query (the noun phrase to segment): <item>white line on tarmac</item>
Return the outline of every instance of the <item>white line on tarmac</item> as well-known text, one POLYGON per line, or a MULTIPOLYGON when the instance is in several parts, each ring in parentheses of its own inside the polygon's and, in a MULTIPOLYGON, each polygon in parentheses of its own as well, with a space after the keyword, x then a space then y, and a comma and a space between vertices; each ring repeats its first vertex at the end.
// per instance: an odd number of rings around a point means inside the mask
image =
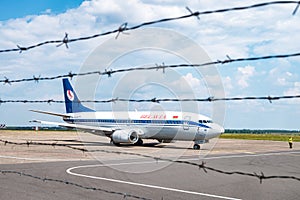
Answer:
MULTIPOLYGON (((172 188, 163 187, 159 186, 143 184, 141 183, 129 182, 115 179, 111 179, 102 177, 92 176, 76 173, 72 172, 72 170, 81 168, 102 167, 112 166, 129 165, 147 164, 152 163, 156 163, 169 162, 167 161, 145 161, 141 162, 129 162, 121 163, 109 164, 105 164, 89 165, 73 167, 66 170, 67 173, 76 176, 94 179, 102 180, 126 184, 139 186, 152 188, 165 190, 172 191, 189 194, 212 197, 222 199, 227 199, 236 200, 237 198, 223 196, 196 192, 178 189, 172 188)), ((258 154, 254 154, 248 155, 250 154, 242 155, 228 155, 211 157, 203 158, 204 159, 209 159, 213 160, 214 159, 235 158, 248 157, 269 156, 279 155, 294 154, 300 154, 300 152, 298 151, 294 151, 290 152, 283 152, 258 154)), ((196 159, 183 159, 186 160, 199 160, 198 158, 196 159)))
MULTIPOLYGON (((126 165, 135 165, 144 164, 159 163, 168 162, 170 161, 166 161, 160 160, 162 161, 157 160, 159 161, 147 161, 129 162, 118 163, 106 164, 101 164, 87 165, 75 167, 71 168, 73 169, 82 168, 101 167, 117 166, 126 165)), ((202 158, 203 159, 212 159, 210 160, 216 159, 233 158, 248 157, 252 157, 257 156, 255 157, 262 156, 270 156, 277 155, 296 154, 300 154, 299 150, 298 152, 286 152, 270 153, 260 154, 242 155, 231 155, 218 156, 214 157, 202 158)), ((198 159, 192 158, 194 159, 182 159, 182 161, 187 161, 202 160, 197 158, 198 159)))
MULTIPOLYGON (((170 191, 189 194, 195 195, 204 196, 215 198, 231 200, 241 200, 237 198, 223 196, 205 193, 196 192, 192 191, 178 189, 159 186, 146 184, 134 182, 130 182, 121 180, 107 178, 95 176, 93 176, 82 174, 72 172, 73 169, 84 168, 88 167, 97 166, 95 165, 91 165, 87 166, 79 166, 70 168, 66 170, 67 173, 71 175, 88 178, 94 179, 101 180, 118 183, 130 185, 152 188, 157 189, 170 191)), ((96 165, 98 166, 107 166, 109 165, 96 165)), ((147 162, 142 163, 140 162, 137 164, 143 164, 147 162)), ((133 164, 131 163, 122 163, 125 164, 133 164)), ((119 165, 117 164, 110 164, 113 165, 119 165)))

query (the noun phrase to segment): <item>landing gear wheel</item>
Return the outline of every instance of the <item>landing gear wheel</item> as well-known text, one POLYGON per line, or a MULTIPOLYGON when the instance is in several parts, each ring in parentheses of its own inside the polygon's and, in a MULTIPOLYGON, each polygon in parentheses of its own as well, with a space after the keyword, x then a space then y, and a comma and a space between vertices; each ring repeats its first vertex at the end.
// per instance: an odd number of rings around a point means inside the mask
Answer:
POLYGON ((199 150, 200 149, 200 145, 198 144, 194 144, 193 149, 195 150, 199 150))
POLYGON ((115 143, 112 139, 110 142, 111 145, 120 146, 120 143, 115 143))
POLYGON ((138 141, 134 144, 137 146, 142 146, 143 144, 143 140, 142 139, 138 139, 138 141))

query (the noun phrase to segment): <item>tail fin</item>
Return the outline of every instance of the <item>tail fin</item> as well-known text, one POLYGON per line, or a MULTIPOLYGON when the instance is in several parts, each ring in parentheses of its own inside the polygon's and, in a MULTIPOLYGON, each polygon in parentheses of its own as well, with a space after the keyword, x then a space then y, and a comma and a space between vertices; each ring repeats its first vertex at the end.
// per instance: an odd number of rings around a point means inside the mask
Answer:
POLYGON ((63 82, 64 97, 65 101, 66 113, 87 112, 93 112, 95 111, 82 105, 69 80, 70 79, 65 78, 64 77, 63 82))

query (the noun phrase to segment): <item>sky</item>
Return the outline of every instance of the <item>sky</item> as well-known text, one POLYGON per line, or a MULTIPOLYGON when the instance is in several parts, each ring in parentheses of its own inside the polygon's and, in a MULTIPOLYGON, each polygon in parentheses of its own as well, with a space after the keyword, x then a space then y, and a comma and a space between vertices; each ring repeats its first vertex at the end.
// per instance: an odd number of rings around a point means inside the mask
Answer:
MULTIPOLYGON (((212 0, 208 1, 198 0, 189 0, 185 1, 175 0, 130 0, 126 1, 116 0, 93 0, 89 1, 69 0, 62 1, 54 0, 35 1, 31 0, 2 0, 0 10, 0 49, 7 49, 35 44, 43 41, 63 39, 66 32, 72 38, 91 35, 116 29, 125 22, 132 26, 148 21, 169 17, 185 15, 189 13, 184 7, 188 6, 192 11, 202 11, 249 5, 266 2, 262 0, 212 0)), ((193 41, 204 50, 211 60, 224 60, 228 57, 235 58, 294 53, 300 52, 299 42, 300 38, 299 31, 300 13, 292 14, 297 5, 274 5, 255 9, 199 16, 200 21, 196 17, 153 25, 146 28, 159 28, 174 31, 188 38, 193 41)), ((300 95, 300 57, 289 58, 233 63, 215 66, 222 81, 225 97, 300 95)), ((10 79, 29 78, 36 76, 54 76, 71 72, 79 72, 88 58, 97 47, 115 39, 116 34, 103 37, 69 44, 69 48, 61 47, 51 44, 20 53, 16 52, 0 53, 0 80, 6 77, 10 79)), ((269 101, 258 100, 252 101, 225 102, 225 110, 224 119, 221 123, 228 129, 285 129, 296 130, 300 129, 299 123, 300 115, 300 99, 269 101)), ((106 99, 116 95, 123 94, 121 89, 118 94, 111 93, 115 88, 128 88, 132 85, 139 83, 136 90, 132 94, 133 98, 175 97, 168 89, 159 88, 155 85, 149 85, 152 79, 137 75, 137 81, 133 78, 127 79, 125 75, 120 74, 102 78, 102 85, 98 86, 94 92, 96 99, 106 99), (121 79, 123 87, 117 86, 121 79)), ((61 79, 52 81, 26 82, 0 85, 0 100, 41 100, 48 99, 63 100, 61 79)), ((0 105, 0 123, 8 126, 31 125, 29 121, 35 119, 62 122, 59 118, 32 113, 30 109, 46 110, 61 113, 65 112, 63 104, 20 104, 6 103, 0 105)), ((111 66, 115 69, 131 66, 149 66, 159 63, 174 64, 185 60, 173 57, 168 54, 150 50, 138 52, 120 58, 111 66)), ((183 82, 187 82, 197 98, 204 98, 210 95, 207 89, 207 79, 198 75, 194 70, 177 70, 180 75, 176 80, 171 80, 169 86, 184 89, 183 82)), ((199 103, 200 112, 211 117, 214 104, 209 103, 199 103)), ((120 34, 116 42, 136 34, 130 31, 126 34, 120 34)), ((107 110, 111 109, 112 105, 100 105, 96 104, 95 108, 107 110)), ((132 105, 132 109, 139 109, 148 108, 149 104, 132 105)), ((178 105, 164 103, 167 109, 176 109, 178 105)), ((172 43, 175 49, 180 41, 172 43)), ((118 46, 113 46, 112 50, 118 50, 118 46)), ((162 74, 155 74, 152 76, 157 78, 162 74)), ((180 98, 187 94, 179 94, 180 98)), ((75 85, 76 77, 72 81, 75 85)), ((172 73, 167 71, 166 76, 172 73)), ((85 99, 84 94, 80 99, 85 99)))
POLYGON ((82 2, 82 0, 66 0, 62 1, 58 0, 44 0, 40 1, 30 0, 16 0, 12 1, 8 0, 2 0, 0 10, 1 14, 0 16, 0 20, 3 21, 11 19, 15 19, 25 17, 29 15, 38 15, 48 13, 57 14, 65 12, 69 9, 75 8, 79 6, 82 2))

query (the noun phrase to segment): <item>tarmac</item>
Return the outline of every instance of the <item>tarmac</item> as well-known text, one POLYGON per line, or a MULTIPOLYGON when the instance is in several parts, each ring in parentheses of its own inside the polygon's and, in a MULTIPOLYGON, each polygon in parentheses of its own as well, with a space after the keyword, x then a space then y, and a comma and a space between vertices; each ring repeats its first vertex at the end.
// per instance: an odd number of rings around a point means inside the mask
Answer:
POLYGON ((1 199, 124 199, 244 199, 299 199, 300 180, 294 178, 300 178, 300 143, 294 143, 294 149, 289 149, 287 142, 247 140, 215 139, 206 144, 202 145, 200 150, 192 150, 193 142, 158 143, 152 140, 145 140, 145 146, 134 146, 130 145, 116 146, 109 144, 109 138, 94 136, 86 133, 67 131, 58 132, 46 131, 10 131, 0 130, 0 138, 2 142, 0 150, 0 187, 1 199), (257 177, 246 175, 255 173, 267 177, 272 176, 273 178, 261 180, 257 177), (210 167, 217 170, 203 170, 199 165, 210 167), (221 172, 240 172, 230 175, 221 172), (89 151, 82 151, 83 148, 89 151))

